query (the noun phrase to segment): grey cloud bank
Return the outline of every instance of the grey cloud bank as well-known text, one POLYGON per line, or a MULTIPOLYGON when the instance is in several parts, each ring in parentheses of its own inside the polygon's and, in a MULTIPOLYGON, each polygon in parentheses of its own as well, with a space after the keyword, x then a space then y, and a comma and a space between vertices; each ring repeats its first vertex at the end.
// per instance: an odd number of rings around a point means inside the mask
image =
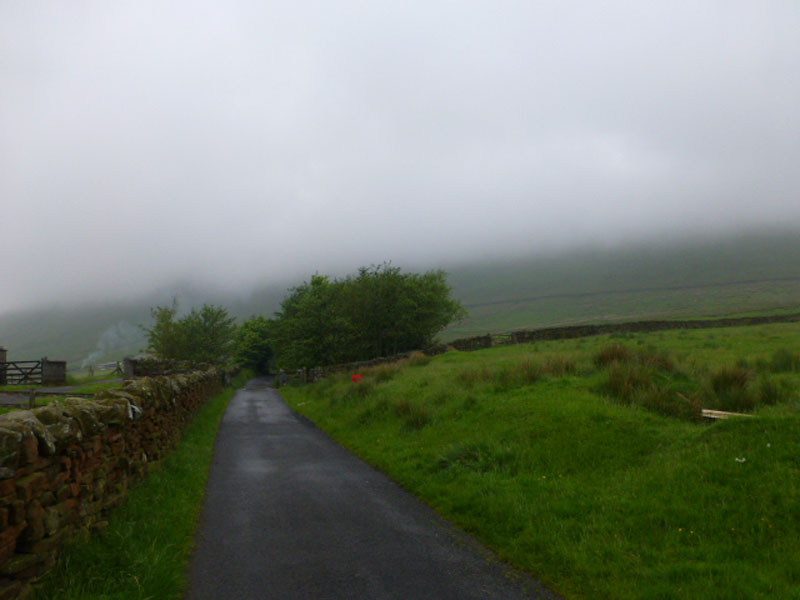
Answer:
POLYGON ((346 270, 381 260, 429 264, 498 254, 774 224, 800 227, 800 8, 796 2, 304 2, 5 2, 0 9, 0 310, 101 296, 111 299, 184 281, 242 288, 315 270, 346 270))

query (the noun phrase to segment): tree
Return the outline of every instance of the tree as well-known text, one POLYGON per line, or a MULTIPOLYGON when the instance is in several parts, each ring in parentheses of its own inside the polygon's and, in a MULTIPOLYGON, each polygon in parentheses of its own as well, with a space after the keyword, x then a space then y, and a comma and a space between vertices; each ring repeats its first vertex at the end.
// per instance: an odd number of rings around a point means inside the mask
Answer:
POLYGON ((444 271, 432 271, 422 274, 404 273, 398 268, 386 263, 382 265, 360 268, 357 275, 334 281, 323 275, 314 275, 310 281, 292 289, 290 294, 283 302, 275 320, 274 348, 280 365, 287 368, 316 366, 369 359, 427 347, 442 328, 466 314, 460 303, 450 297, 450 291, 444 271))
POLYGON ((281 310, 276 315, 275 349, 282 365, 292 368, 330 364, 341 361, 347 350, 347 344, 351 336, 349 323, 341 317, 341 311, 343 284, 318 274, 313 276, 310 281, 292 289, 290 295, 281 303, 281 310))
POLYGON ((152 328, 141 327, 146 331, 148 338, 148 344, 147 351, 163 359, 178 360, 185 345, 180 328, 175 320, 178 309, 177 300, 173 299, 172 305, 168 307, 156 307, 151 309, 151 315, 156 321, 152 328))
POLYGON ((186 315, 179 320, 175 320, 178 310, 177 300, 169 307, 158 307, 151 309, 151 313, 156 322, 152 328, 144 328, 148 335, 148 351, 162 359, 188 361, 200 363, 223 364, 231 358, 233 347, 233 340, 236 330, 235 319, 229 316, 227 311, 224 307, 205 304, 198 310, 194 308, 186 315))
POLYGON ((235 354, 236 361, 243 366, 251 368, 260 373, 268 373, 273 354, 272 345, 272 340, 274 336, 275 322, 262 316, 256 316, 244 322, 237 331, 235 338, 236 349, 235 354))

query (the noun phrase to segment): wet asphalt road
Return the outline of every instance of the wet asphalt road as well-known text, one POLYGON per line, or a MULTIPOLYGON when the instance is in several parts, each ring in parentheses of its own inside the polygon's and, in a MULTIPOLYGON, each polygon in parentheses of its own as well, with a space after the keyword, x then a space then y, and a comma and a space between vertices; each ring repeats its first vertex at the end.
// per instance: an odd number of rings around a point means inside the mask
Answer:
POLYGON ((254 379, 232 399, 219 430, 195 551, 190 568, 190 584, 184 600, 218 599, 485 599, 558 598, 528 577, 508 571, 471 538, 453 529, 428 507, 335 442, 303 418, 295 415, 265 379, 254 379))

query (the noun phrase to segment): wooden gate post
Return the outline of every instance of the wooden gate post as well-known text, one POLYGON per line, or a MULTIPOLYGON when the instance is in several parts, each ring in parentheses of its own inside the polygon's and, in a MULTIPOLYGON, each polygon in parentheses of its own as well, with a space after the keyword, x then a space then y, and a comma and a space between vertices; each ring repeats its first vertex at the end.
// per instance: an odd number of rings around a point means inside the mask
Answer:
POLYGON ((7 367, 5 363, 7 362, 7 351, 4 347, 0 346, 0 385, 7 385, 7 367))

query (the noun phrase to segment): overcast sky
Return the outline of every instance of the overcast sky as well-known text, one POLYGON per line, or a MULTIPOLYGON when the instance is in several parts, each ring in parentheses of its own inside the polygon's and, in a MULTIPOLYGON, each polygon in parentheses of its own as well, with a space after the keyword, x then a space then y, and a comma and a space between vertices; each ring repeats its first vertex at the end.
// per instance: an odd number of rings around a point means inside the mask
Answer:
POLYGON ((800 224, 800 2, 740 1, 411 1, 270 2, 262 0, 190 1, 59 1, 1 0, 0 5, 0 310, 59 300, 114 299, 184 280, 239 288, 389 260, 399 264, 435 264, 510 252, 737 228, 751 224, 800 224))

